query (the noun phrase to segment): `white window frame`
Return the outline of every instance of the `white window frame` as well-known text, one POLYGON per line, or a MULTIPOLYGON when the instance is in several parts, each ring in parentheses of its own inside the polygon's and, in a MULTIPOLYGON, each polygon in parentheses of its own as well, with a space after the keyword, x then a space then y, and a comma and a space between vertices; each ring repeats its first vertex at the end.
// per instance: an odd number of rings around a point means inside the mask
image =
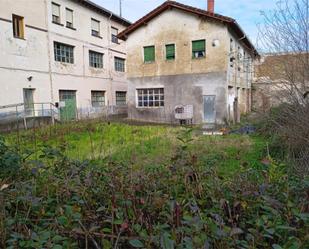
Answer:
POLYGON ((72 9, 66 8, 66 27, 69 28, 73 29, 74 27, 74 11, 72 9), (71 17, 71 20, 68 18, 71 17), (69 15, 67 14, 70 13, 69 15), (72 16, 69 16, 70 15, 72 16))
POLYGON ((146 88, 142 87, 144 88, 136 88, 136 108, 152 108, 150 109, 157 108, 164 108, 165 106, 165 96, 164 87, 152 87, 146 88), (140 101, 140 91, 143 91, 141 96, 142 98, 140 101), (145 105, 145 101, 147 102, 148 102, 148 105, 145 105), (142 105, 140 105, 140 102, 142 102, 142 105), (148 98, 145 100, 145 97, 148 98), (152 102, 152 105, 149 104, 152 102), (152 97, 152 101, 151 99, 150 97, 152 97), (155 98, 158 97, 158 99, 155 98), (158 103, 158 105, 155 104, 158 103), (155 92, 158 91, 157 93, 155 92), (163 102, 163 106, 162 104, 163 102))
POLYGON ((100 21, 94 18, 91 18, 91 35, 95 37, 100 37, 100 21), (94 26, 95 26, 94 24, 98 25, 97 26, 97 31, 94 26), (94 33, 95 32, 97 33, 94 33))
POLYGON ((53 2, 52 3, 52 22, 56 24, 61 24, 61 5, 57 3, 53 2), (57 7, 57 12, 58 12, 60 13, 55 13, 55 7, 57 7), (57 18, 54 18, 55 17, 57 18))
POLYGON ((89 50, 89 65, 91 68, 102 69, 104 68, 104 54, 102 53, 91 50, 89 50), (92 60, 93 58, 93 62, 92 60))
POLYGON ((106 106, 106 92, 102 90, 91 90, 91 106, 94 108, 101 108, 105 106, 106 106), (98 93, 103 93, 103 96, 93 96, 93 94, 97 94, 98 93), (98 97, 102 97, 103 99, 102 101, 98 101, 97 99, 98 97), (95 107, 94 103, 102 103, 100 104, 96 106, 95 107), (96 98, 96 101, 94 101, 94 98, 96 98))

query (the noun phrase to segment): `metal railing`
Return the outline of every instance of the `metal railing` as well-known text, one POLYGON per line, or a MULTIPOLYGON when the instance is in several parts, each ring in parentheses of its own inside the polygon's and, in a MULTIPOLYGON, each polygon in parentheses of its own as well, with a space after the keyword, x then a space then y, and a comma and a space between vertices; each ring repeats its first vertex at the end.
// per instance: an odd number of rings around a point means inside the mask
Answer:
POLYGON ((34 103, 28 104, 22 103, 14 104, 10 105, 0 106, 0 124, 11 123, 11 122, 23 120, 24 126, 26 130, 27 128, 27 120, 28 118, 43 117, 47 117, 51 118, 52 125, 56 123, 54 122, 60 119, 59 111, 57 107, 52 103, 44 102, 41 103, 34 103))

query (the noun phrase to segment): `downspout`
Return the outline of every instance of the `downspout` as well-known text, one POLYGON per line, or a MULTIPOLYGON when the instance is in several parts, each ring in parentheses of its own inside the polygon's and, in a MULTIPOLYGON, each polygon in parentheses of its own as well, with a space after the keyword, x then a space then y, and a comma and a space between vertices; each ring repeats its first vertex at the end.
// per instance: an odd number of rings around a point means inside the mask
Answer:
MULTIPOLYGON (((111 70, 112 70, 111 63, 112 63, 111 58, 110 45, 111 47, 111 18, 113 17, 113 13, 111 13, 109 19, 108 36, 108 53, 109 67, 108 72, 109 70, 110 86, 111 101, 111 105, 113 105, 113 82, 111 70)), ((108 105, 110 104, 109 102, 108 105)))
POLYGON ((53 83, 52 73, 51 62, 51 57, 50 40, 50 36, 49 23, 48 16, 49 18, 48 9, 48 0, 45 0, 45 20, 47 31, 47 39, 48 57, 48 64, 49 70, 48 68, 49 74, 50 85, 51 103, 54 103, 53 83))

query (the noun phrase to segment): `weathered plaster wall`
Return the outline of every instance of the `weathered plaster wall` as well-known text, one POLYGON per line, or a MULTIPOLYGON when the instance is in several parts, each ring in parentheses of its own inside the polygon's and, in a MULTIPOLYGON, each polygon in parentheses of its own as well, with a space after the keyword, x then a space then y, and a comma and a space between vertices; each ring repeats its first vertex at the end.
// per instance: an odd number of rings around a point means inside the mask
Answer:
POLYGON ((128 69, 129 91, 128 101, 129 107, 129 117, 134 119, 173 123, 177 122, 174 118, 174 107, 180 104, 194 106, 194 123, 204 123, 204 110, 203 95, 215 95, 216 99, 215 103, 216 123, 223 123, 227 114, 227 78, 229 39, 227 27, 222 24, 177 10, 172 9, 163 13, 130 35, 127 41, 128 61, 127 65, 128 69), (164 87, 165 103, 164 108, 142 108, 136 107, 137 88, 152 88, 154 87, 164 87), (206 39, 206 58, 192 59, 192 41, 206 39), (155 45, 156 56, 155 62, 146 64, 143 60, 143 46, 155 45), (165 60, 165 44, 176 44, 176 58, 173 62, 165 60), (220 43, 216 46, 212 45, 216 39, 220 43))
POLYGON ((188 14, 178 10, 171 9, 158 16, 130 35, 127 41, 128 61, 127 65, 128 69, 128 77, 143 77, 167 75, 189 74, 226 71, 227 67, 228 47, 227 28, 222 24, 188 14), (206 39, 206 57, 199 59, 192 59, 192 41, 206 39), (154 63, 145 64, 143 60, 143 46, 155 45, 156 51, 156 59, 154 63), (176 44, 176 61, 166 61, 165 56, 165 44, 176 44), (220 45, 214 48, 212 44, 214 40, 219 40, 220 45))
POLYGON ((1 87, 0 96, 0 105, 5 105, 23 103, 23 88, 32 88, 39 89, 35 97, 35 101, 47 102, 50 101, 50 85, 48 73, 48 49, 47 32, 32 28, 35 27, 46 30, 45 13, 44 11, 45 7, 44 1, 27 1, 27 4, 22 4, 18 1, 4 0, 0 0, 0 24, 0 83, 1 87), (12 18, 13 14, 25 17, 25 39, 18 39, 13 37, 12 18), (27 78, 32 76, 31 82, 27 78))
POLYGON ((2 89, 0 93, 0 106, 19 103, 23 103, 23 88, 34 88, 34 102, 59 102, 59 90, 77 90, 77 108, 82 109, 91 109, 91 90, 101 90, 106 91, 106 105, 116 105, 115 91, 127 91, 126 74, 114 71, 114 57, 126 58, 124 41, 119 40, 119 44, 111 43, 111 27, 119 28, 119 33, 126 27, 112 20, 71 0, 57 0, 53 1, 61 6, 61 22, 64 26, 52 24, 51 0, 42 1, 32 0, 22 1, 0 0, 0 6, 6 6, 0 9, 0 58, 0 82, 2 89), (74 64, 60 63, 54 60, 54 41, 65 43, 74 46, 74 64), (25 25, 25 39, 18 39, 13 37, 12 14, 23 16, 25 25), (89 50, 93 50, 104 54, 104 69, 94 69, 89 67, 89 50), (101 24, 100 28, 102 39, 91 36, 91 17, 99 20, 101 24), (66 16, 65 7, 74 10, 74 30, 65 27, 66 16), (32 81, 26 80, 32 75, 32 81))
POLYGON ((170 76, 150 77, 144 77, 141 82, 141 78, 129 78, 129 94, 128 98, 129 118, 140 120, 145 120, 168 123, 174 123, 178 122, 174 117, 174 108, 178 105, 193 105, 194 109, 194 115, 193 122, 197 124, 204 122, 203 95, 216 95, 215 112, 216 110, 216 122, 221 124, 226 116, 226 83, 225 85, 226 75, 223 73, 208 73, 206 74, 190 74, 170 76), (165 107, 149 108, 136 108, 136 89, 141 88, 151 88, 154 87, 164 87, 165 107))

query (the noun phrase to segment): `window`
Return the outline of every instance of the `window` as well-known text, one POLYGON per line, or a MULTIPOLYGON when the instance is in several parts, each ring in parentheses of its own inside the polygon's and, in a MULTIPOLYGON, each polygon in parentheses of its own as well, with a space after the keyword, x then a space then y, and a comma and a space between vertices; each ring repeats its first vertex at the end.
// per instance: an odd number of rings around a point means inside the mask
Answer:
POLYGON ((192 44, 192 58, 201 58, 205 57, 205 46, 206 44, 205 40, 196 40, 198 41, 193 41, 192 44))
POLYGON ((15 38, 19 38, 23 39, 24 37, 24 18, 20 16, 14 15, 12 16, 13 24, 13 34, 15 38))
POLYGON ((117 93, 116 91, 116 104, 117 106, 126 105, 126 92, 122 92, 118 91, 117 93))
POLYGON ((65 63, 69 63, 73 64, 74 62, 74 56, 73 49, 74 51, 74 46, 69 45, 60 43, 58 42, 54 42, 54 49, 55 61, 63 62, 65 63))
POLYGON ((144 47, 144 62, 147 63, 154 62, 155 60, 155 47, 153 46, 146 46, 148 47, 144 47))
POLYGON ((103 91, 91 91, 91 97, 92 107, 101 107, 105 106, 105 92, 103 91))
POLYGON ((57 3, 52 3, 52 22, 58 24, 60 24, 60 5, 56 4, 57 3))
POLYGON ((112 35, 111 39, 112 37, 112 42, 115 43, 119 44, 118 43, 118 38, 117 37, 118 33, 118 29, 112 27, 111 30, 112 35))
POLYGON ((74 28, 73 25, 73 10, 66 8, 66 27, 70 28, 74 28))
POLYGON ((91 19, 91 28, 92 36, 100 37, 100 22, 94 19, 91 19))
POLYGON ((174 60, 175 58, 175 44, 168 44, 170 45, 166 45, 166 60, 174 60))
POLYGON ((97 68, 103 68, 103 55, 104 54, 93 51, 89 51, 89 63, 90 67, 97 68))
POLYGON ((116 57, 114 59, 115 67, 115 71, 121 72, 125 72, 125 59, 120 58, 116 57))
POLYGON ((138 100, 138 107, 164 107, 164 89, 162 88, 155 88, 151 89, 139 89, 137 90, 138 100))

